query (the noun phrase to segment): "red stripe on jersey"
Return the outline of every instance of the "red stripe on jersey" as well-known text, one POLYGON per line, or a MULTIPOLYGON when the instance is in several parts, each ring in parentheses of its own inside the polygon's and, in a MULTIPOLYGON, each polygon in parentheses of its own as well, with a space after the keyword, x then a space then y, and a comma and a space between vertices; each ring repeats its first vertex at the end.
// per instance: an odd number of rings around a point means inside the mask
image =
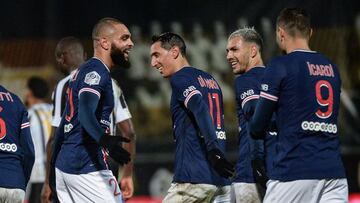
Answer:
POLYGON ((188 95, 185 100, 184 103, 187 108, 187 104, 191 97, 197 94, 198 94, 202 95, 200 91, 196 90, 193 91, 189 94, 188 95))
POLYGON ((261 97, 274 101, 278 101, 278 97, 274 96, 264 92, 262 92, 260 93, 260 97, 261 97))
POLYGON ((82 88, 79 92, 79 97, 81 93, 87 91, 85 92, 90 92, 95 94, 100 98, 101 95, 98 91, 91 88, 82 88))
POLYGON ((107 165, 108 161, 107 163, 108 159, 108 154, 104 148, 101 149, 103 156, 103 160, 105 164, 107 169, 109 169, 108 164, 107 165))
POLYGON ((247 97, 243 100, 241 104, 242 108, 243 108, 246 103, 247 102, 254 99, 259 99, 259 95, 252 95, 248 97, 247 97))
POLYGON ((21 124, 21 129, 23 129, 30 126, 30 123, 28 122, 21 124))

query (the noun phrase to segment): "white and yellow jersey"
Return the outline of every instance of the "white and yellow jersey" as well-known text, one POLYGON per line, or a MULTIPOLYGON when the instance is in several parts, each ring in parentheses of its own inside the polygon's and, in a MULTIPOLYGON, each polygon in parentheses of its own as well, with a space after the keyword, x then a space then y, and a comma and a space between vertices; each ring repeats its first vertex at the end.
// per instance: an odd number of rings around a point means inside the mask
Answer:
POLYGON ((36 104, 31 107, 28 111, 29 114, 30 128, 31 133, 34 145, 35 153, 35 161, 31 175, 30 182, 35 183, 44 182, 45 178, 45 174, 46 152, 46 144, 51 134, 51 130, 52 128, 51 124, 52 120, 52 105, 45 103, 39 103, 41 104, 36 104))
POLYGON ((131 118, 131 114, 126 103, 124 95, 120 87, 117 82, 113 79, 112 80, 112 84, 114 100, 114 108, 112 113, 110 116, 111 125, 110 126, 110 134, 115 135, 116 133, 116 124, 120 122, 131 118))

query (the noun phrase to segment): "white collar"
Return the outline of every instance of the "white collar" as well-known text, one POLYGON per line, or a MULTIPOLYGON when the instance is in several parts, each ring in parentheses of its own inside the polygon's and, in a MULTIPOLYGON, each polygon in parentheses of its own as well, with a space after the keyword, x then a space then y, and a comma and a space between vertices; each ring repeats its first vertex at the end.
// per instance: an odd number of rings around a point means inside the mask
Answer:
POLYGON ((291 52, 289 53, 296 52, 305 52, 312 53, 316 53, 316 51, 309 50, 301 49, 296 49, 291 52))

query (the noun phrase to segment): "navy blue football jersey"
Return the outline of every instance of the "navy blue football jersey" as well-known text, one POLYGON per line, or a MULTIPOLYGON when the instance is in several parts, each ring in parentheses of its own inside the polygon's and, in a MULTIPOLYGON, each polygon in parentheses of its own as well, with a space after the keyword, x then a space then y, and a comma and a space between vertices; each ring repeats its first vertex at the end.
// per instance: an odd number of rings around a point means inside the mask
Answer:
POLYGON ((194 95, 201 95, 202 99, 209 109, 210 114, 216 131, 216 136, 211 138, 210 142, 217 142, 217 147, 225 154, 226 135, 224 128, 223 101, 221 88, 215 79, 210 75, 202 71, 192 67, 184 67, 173 75, 170 80, 172 91, 171 102, 170 106, 172 115, 173 125, 173 135, 176 143, 175 164, 174 170, 175 172, 173 182, 201 183, 217 185, 221 186, 227 184, 226 180, 218 175, 213 169, 207 159, 207 148, 204 137, 200 132, 197 124, 193 115, 187 107, 187 104, 194 95))
MULTIPOLYGON (((259 99, 260 91, 260 87, 264 72, 265 67, 254 67, 247 72, 239 76, 235 80, 235 91, 236 103, 237 115, 239 123, 239 145, 238 158, 236 166, 236 176, 233 182, 238 182, 255 183, 255 181, 251 164, 251 154, 250 139, 252 139, 249 134, 248 126, 248 122, 245 118, 246 113, 244 112, 244 108, 248 103, 250 101, 259 99)), ((266 165, 267 171, 271 170, 273 153, 272 149, 274 145, 272 143, 275 138, 274 133, 268 134, 267 132, 265 144, 258 153, 262 155, 266 160, 266 165)))
POLYGON ((15 188, 25 190, 27 184, 30 177, 35 157, 34 147, 30 131, 27 111, 21 101, 17 96, 10 92, 0 85, 0 166, 0 187, 5 188, 15 188))
POLYGON ((259 96, 277 103, 276 110, 276 117, 278 132, 277 140, 275 148, 276 156, 274 159, 273 170, 270 171, 270 178, 275 180, 286 181, 305 179, 344 178, 345 174, 340 154, 337 119, 340 102, 341 81, 338 69, 334 64, 321 54, 313 51, 296 50, 284 56, 277 57, 270 62, 266 69, 261 87, 263 88, 259 96))
POLYGON ((109 69, 98 58, 92 58, 84 63, 77 71, 73 73, 68 85, 66 105, 63 117, 62 118, 63 126, 63 131, 58 133, 63 133, 64 139, 59 153, 57 157, 55 166, 64 172, 72 174, 81 174, 101 170, 108 169, 107 161, 108 155, 105 149, 102 148, 86 131, 81 125, 78 115, 79 96, 83 92, 90 92, 96 95, 100 98, 95 114, 100 124, 106 132, 109 132, 110 120, 110 113, 112 112, 114 104, 112 84, 109 69))

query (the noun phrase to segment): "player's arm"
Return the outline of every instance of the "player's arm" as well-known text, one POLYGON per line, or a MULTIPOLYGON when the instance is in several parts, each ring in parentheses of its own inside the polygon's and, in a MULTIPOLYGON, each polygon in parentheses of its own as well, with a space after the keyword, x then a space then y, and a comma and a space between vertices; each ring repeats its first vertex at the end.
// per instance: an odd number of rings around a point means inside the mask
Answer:
POLYGON ((268 129, 268 127, 272 117, 272 115, 275 110, 277 102, 263 97, 260 97, 260 98, 256 107, 255 112, 252 118, 249 122, 250 132, 251 137, 255 139, 265 139, 266 132, 268 129))
POLYGON ((61 119, 61 121, 59 125, 56 129, 54 133, 54 140, 49 150, 50 150, 51 157, 49 167, 48 173, 50 174, 48 176, 49 180, 49 185, 52 191, 55 191, 55 185, 56 187, 55 180, 55 165, 57 157, 61 149, 62 144, 64 140, 64 119, 61 119))
POLYGON ((282 81, 286 78, 287 72, 286 66, 284 62, 281 57, 277 57, 268 64, 263 77, 261 88, 260 97, 256 106, 256 108, 253 116, 249 122, 249 129, 251 137, 255 139, 265 139, 266 131, 269 131, 269 126, 275 126, 270 124, 273 113, 276 109, 282 81))
MULTIPOLYGON (((251 159, 251 160, 260 159, 264 159, 264 141, 262 140, 256 140, 250 137, 249 141, 251 154, 250 153, 251 159)), ((255 111, 256 106, 258 99, 258 97, 253 98, 255 99, 248 100, 245 104, 244 102, 242 108, 244 113, 245 119, 249 121, 253 115, 255 111)))
POLYGON ((194 117, 202 135, 204 136, 205 142, 207 147, 208 155, 210 162, 216 171, 222 176, 226 178, 230 177, 234 174, 234 169, 231 163, 227 161, 225 157, 219 148, 219 144, 217 141, 216 131, 213 122, 212 122, 210 113, 207 106, 204 102, 202 96, 200 92, 194 94, 185 102, 185 106, 191 111, 194 117))
POLYGON ((79 96, 79 107, 78 111, 80 123, 82 127, 86 130, 88 134, 102 146, 108 149, 110 156, 116 161, 121 164, 127 164, 130 160, 130 155, 127 151, 122 148, 122 142, 129 142, 129 140, 123 137, 119 136, 112 136, 106 135, 103 128, 102 128, 95 115, 95 112, 100 98, 98 95, 88 91, 83 91, 79 96))
POLYGON ((120 131, 121 135, 125 137, 131 141, 128 143, 123 143, 123 145, 124 149, 128 151, 131 155, 131 161, 125 165, 124 164, 123 171, 123 175, 120 181, 121 188, 123 197, 126 199, 128 199, 132 197, 134 192, 133 183, 134 158, 136 153, 136 137, 134 128, 131 119, 127 119, 118 123, 117 124, 118 128, 120 131))
MULTIPOLYGON (((266 183, 268 180, 268 178, 266 174, 265 159, 264 148, 264 140, 258 139, 260 140, 256 140, 251 137, 249 139, 251 163, 252 168, 255 181, 263 187, 266 188, 266 183)), ((255 97, 251 97, 254 99, 249 100, 248 99, 246 103, 243 103, 243 111, 247 120, 251 120, 252 117, 255 111, 257 102, 258 102, 258 95, 255 97)))
POLYGON ((47 157, 46 155, 45 172, 45 179, 41 193, 41 202, 43 203, 47 203, 51 202, 51 189, 49 183, 49 178, 51 167, 51 163, 50 165, 52 155, 52 151, 54 140, 56 127, 52 127, 51 131, 51 135, 46 145, 46 151, 47 157))
POLYGON ((20 135, 20 145, 24 156, 22 162, 23 160, 23 167, 25 178, 25 184, 27 185, 31 175, 31 173, 35 159, 35 152, 30 130, 30 126, 26 110, 24 109, 22 113, 22 121, 20 135))
POLYGON ((201 133, 204 137, 206 145, 208 151, 210 151, 214 149, 219 149, 219 144, 217 140, 216 131, 208 108, 204 101, 203 102, 202 96, 199 91, 199 93, 193 95, 188 101, 185 105, 192 113, 200 130, 201 133))

